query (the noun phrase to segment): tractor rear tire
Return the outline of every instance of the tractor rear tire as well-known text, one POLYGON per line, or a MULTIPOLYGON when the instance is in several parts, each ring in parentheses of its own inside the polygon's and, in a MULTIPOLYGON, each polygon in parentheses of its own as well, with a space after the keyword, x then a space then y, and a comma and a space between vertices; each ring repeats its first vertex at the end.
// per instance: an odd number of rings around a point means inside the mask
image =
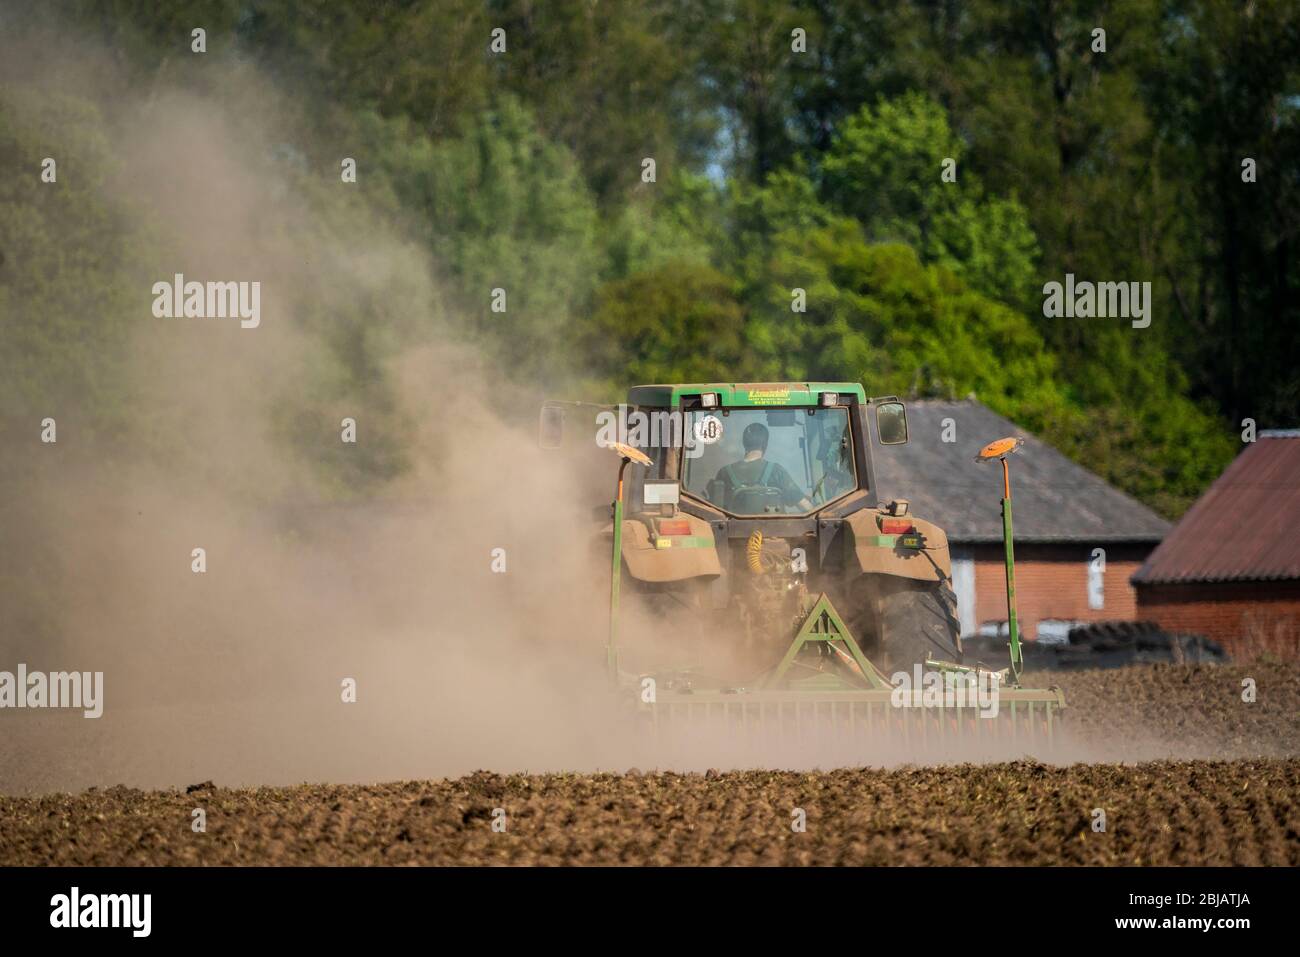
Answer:
POLYGON ((953 591, 943 584, 894 589, 882 597, 880 607, 880 645, 887 673, 912 670, 913 665, 923 663, 928 654, 931 658, 960 663, 961 659, 959 622, 956 616, 956 599, 953 591))

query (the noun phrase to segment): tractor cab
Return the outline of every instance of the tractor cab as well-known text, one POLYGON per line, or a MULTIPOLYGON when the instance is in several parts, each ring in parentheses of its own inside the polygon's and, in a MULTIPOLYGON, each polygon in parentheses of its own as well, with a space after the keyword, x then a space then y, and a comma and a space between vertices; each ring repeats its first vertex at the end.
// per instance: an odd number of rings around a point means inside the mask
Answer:
MULTIPOLYGON (((715 515, 720 512, 731 518, 808 517, 859 492, 869 495, 874 489, 871 465, 870 410, 874 410, 875 427, 881 444, 896 444, 907 441, 905 407, 893 397, 870 401, 857 383, 798 383, 794 384, 712 384, 632 387, 626 407, 651 418, 669 416, 679 428, 659 430, 660 440, 647 449, 654 462, 648 477, 679 482, 682 499, 715 515), (664 435, 679 437, 681 441, 662 441, 664 435)), ((855 505, 868 504, 864 494, 855 505)))
POLYGON ((859 488, 853 454, 853 436, 846 407, 801 409, 748 408, 724 411, 721 416, 692 415, 691 428, 711 429, 715 438, 683 456, 681 481, 683 492, 737 516, 753 517, 776 514, 806 514, 859 488))

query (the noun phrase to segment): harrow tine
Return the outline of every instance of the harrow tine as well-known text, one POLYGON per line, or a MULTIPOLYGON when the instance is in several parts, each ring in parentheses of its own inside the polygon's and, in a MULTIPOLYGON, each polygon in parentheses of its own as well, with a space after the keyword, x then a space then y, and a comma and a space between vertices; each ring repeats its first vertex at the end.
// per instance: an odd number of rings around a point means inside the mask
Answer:
POLYGON ((875 689, 852 692, 724 692, 698 691, 661 693, 656 703, 637 705, 631 712, 662 760, 676 762, 698 757, 710 747, 718 749, 720 761, 739 764, 795 754, 820 762, 835 761, 850 765, 869 763, 882 753, 894 756, 911 748, 920 759, 930 754, 959 755, 966 745, 999 741, 1038 748, 1053 744, 1063 704, 1059 691, 1006 688, 996 717, 989 718, 981 703, 971 698, 942 698, 937 704, 894 707, 889 690, 875 689), (779 745, 776 752, 762 748, 764 741, 779 745))

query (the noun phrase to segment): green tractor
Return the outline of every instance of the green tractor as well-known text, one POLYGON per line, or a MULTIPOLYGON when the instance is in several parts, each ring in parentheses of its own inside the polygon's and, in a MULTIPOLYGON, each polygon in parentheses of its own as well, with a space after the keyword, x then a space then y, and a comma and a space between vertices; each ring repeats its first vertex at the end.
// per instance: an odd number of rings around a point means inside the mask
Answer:
MULTIPOLYGON (((908 442, 906 407, 895 397, 869 398, 856 382, 647 385, 631 388, 626 405, 599 414, 596 440, 619 455, 615 500, 603 516, 612 569, 606 663, 612 682, 651 726, 690 729, 702 719, 731 731, 757 728, 858 733, 891 728, 937 735, 957 731, 1049 735, 1064 703, 1057 690, 1020 689, 1019 639, 1012 622, 1010 667, 998 670, 963 662, 947 539, 941 527, 911 513, 907 499, 880 500, 873 465, 874 448, 908 442), (981 723, 992 712, 1005 720, 981 723)), ((541 443, 557 448, 574 404, 549 402, 542 408, 541 443)), ((1009 606, 1013 601, 1008 484, 1006 514, 1009 606)))

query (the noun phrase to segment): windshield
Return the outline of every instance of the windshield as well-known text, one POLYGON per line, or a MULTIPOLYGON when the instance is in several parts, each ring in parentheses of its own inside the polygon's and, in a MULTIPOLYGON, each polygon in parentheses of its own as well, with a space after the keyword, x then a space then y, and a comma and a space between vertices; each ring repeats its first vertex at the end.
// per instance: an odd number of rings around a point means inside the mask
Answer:
POLYGON ((847 410, 842 408, 803 408, 691 411, 688 427, 701 444, 683 457, 683 489, 736 515, 805 514, 857 488, 847 410))

